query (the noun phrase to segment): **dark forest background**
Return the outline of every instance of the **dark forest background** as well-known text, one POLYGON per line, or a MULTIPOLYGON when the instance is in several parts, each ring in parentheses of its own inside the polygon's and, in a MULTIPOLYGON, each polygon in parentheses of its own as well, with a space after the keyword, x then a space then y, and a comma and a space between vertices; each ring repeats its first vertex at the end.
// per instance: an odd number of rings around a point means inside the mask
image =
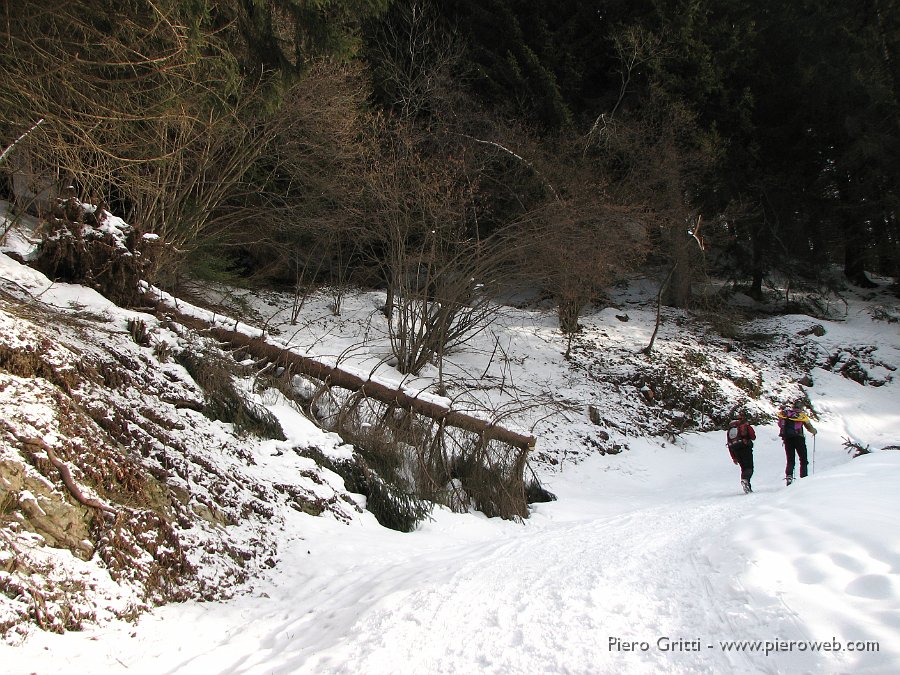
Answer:
POLYGON ((557 304, 561 329, 575 332, 579 313, 622 275, 646 267, 665 280, 665 302, 685 308, 697 303, 696 285, 715 276, 762 300, 777 282, 828 289, 845 282, 869 286, 871 274, 900 278, 900 104, 900 9, 896 0, 753 2, 719 0, 103 0, 3 0, 0 30, 0 170, 3 195, 23 213, 42 214, 59 193, 102 205, 143 232, 159 233, 165 242, 150 279, 168 289, 196 277, 295 289, 298 298, 316 285, 382 287, 392 297, 412 287, 447 303, 467 304, 515 288, 538 288, 557 304))

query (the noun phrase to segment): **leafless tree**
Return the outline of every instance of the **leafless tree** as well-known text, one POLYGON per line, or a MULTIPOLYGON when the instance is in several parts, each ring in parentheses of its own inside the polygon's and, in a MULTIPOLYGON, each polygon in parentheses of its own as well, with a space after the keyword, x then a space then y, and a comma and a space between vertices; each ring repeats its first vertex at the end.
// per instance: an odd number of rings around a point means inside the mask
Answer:
MULTIPOLYGON (((16 197, 36 201, 47 212, 58 190, 70 187, 81 199, 104 206, 143 231, 154 231, 170 242, 170 251, 187 249, 210 232, 210 220, 223 200, 239 188, 242 176, 271 140, 256 119, 260 78, 238 77, 221 35, 182 24, 166 4, 138 0, 114 13, 111 5, 83 0, 22 0, 5 4, 0 39, 4 77, 0 85, 0 139, 7 142, 40 118, 44 121, 22 144, 11 165, 16 197)), ((165 269, 173 261, 162 259, 165 269)))
POLYGON ((600 115, 586 137, 584 154, 598 164, 608 167, 616 179, 609 184, 609 191, 616 199, 640 206, 645 212, 650 252, 663 263, 659 302, 684 308, 692 304, 692 285, 704 277, 704 239, 699 228, 702 218, 696 207, 695 186, 702 184, 702 175, 713 167, 722 149, 714 131, 704 132, 699 126, 696 113, 656 75, 663 70, 660 64, 671 55, 672 49, 666 38, 632 26, 622 30, 614 36, 614 47, 619 58, 621 77, 620 95, 613 108, 600 115))
POLYGON ((498 309, 493 301, 510 271, 505 267, 513 261, 518 243, 508 227, 483 238, 472 222, 471 149, 445 137, 453 152, 434 152, 429 146, 434 140, 411 122, 393 121, 381 129, 379 155, 372 165, 368 231, 375 234, 374 250, 388 293, 386 312, 392 349, 400 372, 415 374, 431 362, 440 366, 444 354, 486 328, 498 309))
POLYGON ((372 143, 371 122, 366 100, 368 84, 360 64, 344 64, 325 59, 309 64, 307 71, 285 94, 282 103, 267 122, 265 155, 254 166, 253 182, 242 185, 212 217, 211 226, 219 245, 243 251, 256 278, 266 281, 291 284, 297 300, 317 284, 347 285, 352 266, 360 261, 356 250, 368 237, 360 222, 365 218, 362 202, 372 143))
POLYGON ((452 95, 451 74, 460 57, 462 47, 451 26, 442 24, 433 6, 433 0, 402 0, 394 2, 390 11, 375 24, 373 37, 369 41, 368 58, 372 66, 375 89, 382 101, 404 119, 412 118, 444 106, 452 95))
POLYGON ((583 153, 583 139, 570 130, 549 139, 520 134, 516 138, 516 157, 522 157, 533 177, 530 192, 539 196, 523 204, 523 256, 521 263, 530 280, 552 295, 556 302, 560 329, 571 338, 579 329, 579 316, 588 305, 601 299, 606 288, 644 259, 648 246, 648 213, 629 190, 612 190, 614 179, 604 165, 583 153))
MULTIPOLYGON (((136 4, 133 11, 114 16, 86 0, 38 2, 34 0, 4 3, 4 20, 0 29, 4 76, 0 91, 0 112, 7 134, 13 135, 40 119, 44 120, 39 132, 29 137, 28 152, 36 166, 69 171, 88 189, 97 189, 116 166, 148 160, 148 149, 140 147, 138 130, 184 113, 178 109, 178 96, 188 82, 193 62, 186 28, 175 24, 165 12, 149 2, 136 4)), ((33 175, 33 181, 46 180, 44 175, 33 175)))

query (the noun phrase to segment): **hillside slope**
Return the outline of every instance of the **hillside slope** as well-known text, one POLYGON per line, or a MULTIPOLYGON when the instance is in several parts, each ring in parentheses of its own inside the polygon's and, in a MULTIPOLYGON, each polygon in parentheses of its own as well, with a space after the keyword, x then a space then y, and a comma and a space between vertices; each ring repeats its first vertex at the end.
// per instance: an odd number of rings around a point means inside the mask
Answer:
POLYGON ((324 434, 272 391, 255 392, 247 380, 247 398, 279 419, 272 429, 281 440, 263 438, 211 416, 210 396, 177 361, 191 354, 209 366, 221 362, 220 387, 230 380, 229 359, 213 341, 173 325, 164 325, 150 314, 122 310, 87 288, 51 283, 40 274, 0 255, 4 291, 0 301, 0 484, 3 518, 0 587, 0 627, 7 638, 29 631, 29 623, 54 631, 70 630, 107 617, 133 617, 154 604, 191 598, 220 599, 232 596, 248 578, 278 563, 278 531, 293 513, 325 514, 346 522, 359 517, 362 508, 346 492, 340 479, 300 454, 312 447, 339 457, 351 453, 335 435, 324 434))

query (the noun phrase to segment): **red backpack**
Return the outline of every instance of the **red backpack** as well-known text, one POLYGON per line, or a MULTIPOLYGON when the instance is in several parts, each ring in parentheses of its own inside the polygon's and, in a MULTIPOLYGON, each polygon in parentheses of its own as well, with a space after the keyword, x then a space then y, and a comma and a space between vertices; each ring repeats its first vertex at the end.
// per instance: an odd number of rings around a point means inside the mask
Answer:
POLYGON ((748 423, 734 420, 727 431, 727 443, 729 450, 733 450, 745 447, 752 444, 754 436, 748 423))

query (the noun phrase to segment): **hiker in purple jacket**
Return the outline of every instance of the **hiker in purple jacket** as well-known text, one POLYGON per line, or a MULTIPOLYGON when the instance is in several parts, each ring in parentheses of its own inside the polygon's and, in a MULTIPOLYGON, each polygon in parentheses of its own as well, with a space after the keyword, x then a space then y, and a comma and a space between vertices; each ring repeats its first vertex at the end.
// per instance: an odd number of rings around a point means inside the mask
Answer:
POLYGON ((811 423, 808 415, 803 411, 802 406, 798 404, 786 408, 778 412, 778 421, 780 430, 779 435, 783 440, 786 456, 785 480, 788 486, 794 481, 794 475, 795 457, 799 458, 800 468, 799 475, 802 479, 808 475, 808 463, 807 448, 804 433, 804 428, 815 436, 817 432, 811 423))

